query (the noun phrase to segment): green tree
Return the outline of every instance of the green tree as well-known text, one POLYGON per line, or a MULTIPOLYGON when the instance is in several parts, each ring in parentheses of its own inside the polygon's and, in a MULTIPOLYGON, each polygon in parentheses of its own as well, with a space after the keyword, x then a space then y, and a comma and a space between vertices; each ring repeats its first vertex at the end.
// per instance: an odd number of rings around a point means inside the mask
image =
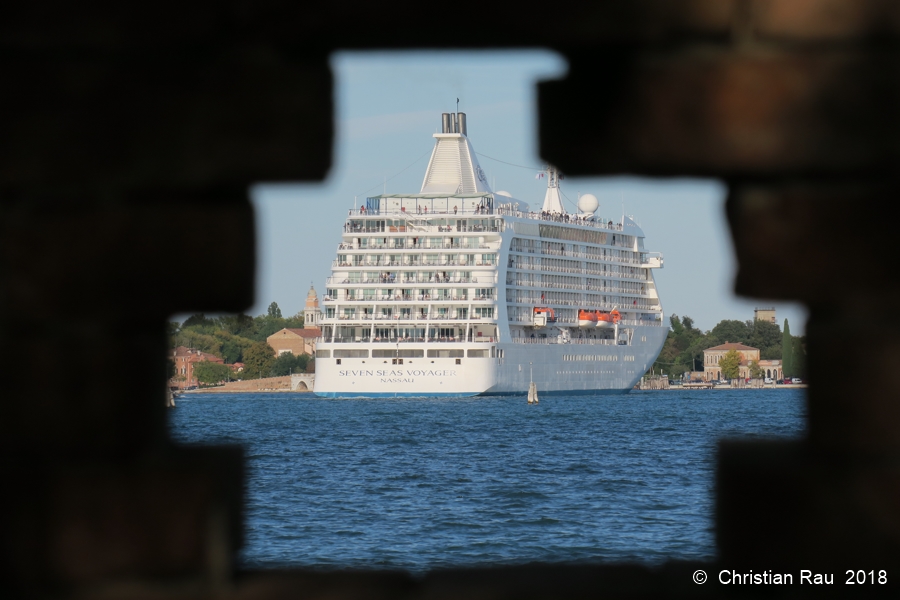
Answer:
POLYGON ((252 339, 255 334, 255 323, 253 318, 245 314, 237 315, 226 315, 219 317, 217 323, 219 329, 231 335, 252 339))
POLYGON ((231 364, 242 362, 244 345, 242 345, 232 337, 227 339, 223 340, 221 348, 222 354, 221 358, 223 358, 226 363, 231 364))
POLYGON ((194 327, 182 329, 175 337, 170 339, 170 347, 184 346, 188 348, 196 349, 216 355, 217 357, 221 357, 221 351, 222 341, 213 335, 205 333, 194 327))
POLYGON ((703 350, 710 345, 707 341, 707 335, 699 330, 694 328, 692 319, 687 316, 681 318, 673 314, 670 318, 671 329, 668 333, 662 351, 652 367, 652 371, 668 374, 670 378, 680 378, 684 372, 703 368, 703 350))
POLYGON ((673 313, 670 317, 671 330, 677 337, 683 333, 684 327, 679 319, 678 315, 673 313))
POLYGON ((302 311, 295 315, 284 319, 284 327, 289 328, 304 328, 304 316, 302 311))
POLYGON ((271 376, 283 376, 295 373, 304 373, 311 357, 307 354, 295 355, 289 352, 285 352, 276 358, 271 369, 271 376))
POLYGON ((763 377, 764 373, 757 360, 750 361, 749 367, 750 377, 756 379, 763 377))
POLYGON ((193 372, 199 383, 207 385, 217 384, 221 382, 226 381, 231 378, 232 373, 231 368, 226 365, 220 363, 208 361, 202 361, 195 364, 193 372))
POLYGON ((755 320, 750 324, 747 345, 760 349, 760 358, 766 360, 780 359, 782 355, 782 334, 781 330, 777 324, 761 320, 755 320))
POLYGON ((181 327, 182 330, 190 328, 207 333, 212 333, 215 329, 217 325, 214 319, 208 318, 202 313, 198 313, 185 320, 181 327))
POLYGON ((739 377, 739 369, 742 356, 740 353, 735 350, 730 350, 721 357, 719 362, 719 366, 725 379, 733 379, 739 377))
POLYGON ((785 318, 782 339, 782 370, 785 378, 794 376, 793 343, 787 318, 785 318))
POLYGON ((802 377, 806 377, 806 363, 807 359, 806 350, 806 340, 805 336, 794 336, 792 339, 792 367, 793 371, 792 376, 802 377))
POLYGON ((746 343, 749 337, 750 329, 746 322, 735 320, 722 320, 710 332, 710 336, 714 342, 712 345, 722 344, 727 342, 738 343, 746 343))
POLYGON ((271 370, 275 360, 274 351, 266 342, 256 342, 245 349, 243 355, 244 368, 243 375, 243 379, 256 379, 270 376, 271 370))
POLYGON ((281 319, 282 315, 281 311, 277 303, 273 301, 268 307, 267 316, 271 318, 281 319))

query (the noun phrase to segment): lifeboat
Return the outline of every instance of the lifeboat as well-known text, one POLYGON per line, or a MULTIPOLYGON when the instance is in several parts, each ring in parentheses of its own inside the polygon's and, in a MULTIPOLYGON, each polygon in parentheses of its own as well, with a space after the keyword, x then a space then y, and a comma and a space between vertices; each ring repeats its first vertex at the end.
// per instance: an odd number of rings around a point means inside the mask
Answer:
POLYGON ((556 321, 554 310, 548 307, 535 307, 533 311, 533 324, 538 327, 546 325, 548 323, 552 323, 556 321))
POLYGON ((581 309, 583 310, 579 310, 578 319, 578 323, 579 327, 595 327, 598 322, 597 314, 595 311, 585 310, 581 309))
POLYGON ((597 323, 598 327, 611 328, 615 326, 621 319, 620 313, 615 309, 609 313, 597 310, 597 323))

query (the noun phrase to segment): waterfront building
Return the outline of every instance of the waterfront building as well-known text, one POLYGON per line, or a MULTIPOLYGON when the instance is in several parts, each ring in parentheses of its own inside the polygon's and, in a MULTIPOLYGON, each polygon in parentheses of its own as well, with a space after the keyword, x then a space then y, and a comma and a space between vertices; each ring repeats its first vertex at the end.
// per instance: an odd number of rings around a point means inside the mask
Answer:
POLYGON ((182 389, 198 386, 198 382, 194 375, 194 367, 198 362, 206 361, 224 364, 224 360, 212 354, 195 349, 179 346, 169 351, 169 358, 175 363, 175 376, 169 380, 169 388, 182 389))
POLYGON ((769 322, 775 324, 777 323, 776 314, 776 310, 773 306, 772 308, 754 308, 754 321, 764 321, 769 322))
POLYGON ((275 356, 279 356, 285 353, 291 353, 297 356, 304 354, 314 355, 316 347, 316 340, 321 334, 321 330, 317 328, 305 328, 285 328, 269 336, 267 340, 268 345, 274 350, 275 356))
POLYGON ((741 360, 739 368, 739 377, 744 378, 750 377, 750 370, 749 366, 751 362, 760 360, 760 350, 740 343, 734 343, 726 342, 726 343, 704 350, 704 372, 707 380, 720 380, 723 378, 719 364, 724 355, 733 350, 737 351, 741 356, 741 360))

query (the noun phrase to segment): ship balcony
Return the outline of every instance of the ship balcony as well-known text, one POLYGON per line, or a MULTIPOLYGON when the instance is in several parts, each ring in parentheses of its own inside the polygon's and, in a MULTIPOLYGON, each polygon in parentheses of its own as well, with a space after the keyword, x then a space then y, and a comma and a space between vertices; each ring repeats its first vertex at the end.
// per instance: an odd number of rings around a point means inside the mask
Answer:
POLYGON ((663 268, 664 263, 663 254, 656 252, 648 253, 643 257, 642 264, 646 265, 650 268, 663 268))
POLYGON ((389 303, 419 303, 423 302, 436 303, 469 303, 473 302, 484 303, 491 303, 495 301, 495 298, 491 296, 452 296, 446 297, 433 294, 420 294, 415 296, 398 296, 383 295, 373 296, 351 296, 325 297, 326 302, 338 302, 367 303, 369 304, 391 302, 389 303))
POLYGON ((495 279, 494 274, 478 276, 440 276, 433 274, 419 273, 417 278, 401 278, 396 273, 384 277, 366 278, 352 279, 348 277, 333 276, 326 279, 326 285, 331 286, 353 285, 370 286, 416 286, 424 284, 445 285, 474 283, 493 287, 495 279))
POLYGON ((316 343, 317 347, 321 345, 336 344, 369 344, 373 343, 386 344, 423 343, 429 344, 434 343, 458 343, 462 344, 481 343, 492 343, 498 340, 492 336, 483 335, 473 336, 436 336, 387 337, 351 336, 337 336, 333 338, 327 337, 318 337, 316 343))

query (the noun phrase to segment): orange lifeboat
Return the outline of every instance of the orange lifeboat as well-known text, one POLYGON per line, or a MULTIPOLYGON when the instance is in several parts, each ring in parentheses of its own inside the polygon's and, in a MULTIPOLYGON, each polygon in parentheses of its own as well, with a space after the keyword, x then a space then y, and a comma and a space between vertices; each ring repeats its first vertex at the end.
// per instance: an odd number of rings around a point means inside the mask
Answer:
POLYGON ((597 311, 598 326, 600 327, 609 328, 614 327, 621 319, 620 313, 615 309, 610 312, 597 311))
POLYGON ((595 327, 598 322, 597 313, 594 311, 580 309, 578 316, 578 323, 579 327, 595 327))

